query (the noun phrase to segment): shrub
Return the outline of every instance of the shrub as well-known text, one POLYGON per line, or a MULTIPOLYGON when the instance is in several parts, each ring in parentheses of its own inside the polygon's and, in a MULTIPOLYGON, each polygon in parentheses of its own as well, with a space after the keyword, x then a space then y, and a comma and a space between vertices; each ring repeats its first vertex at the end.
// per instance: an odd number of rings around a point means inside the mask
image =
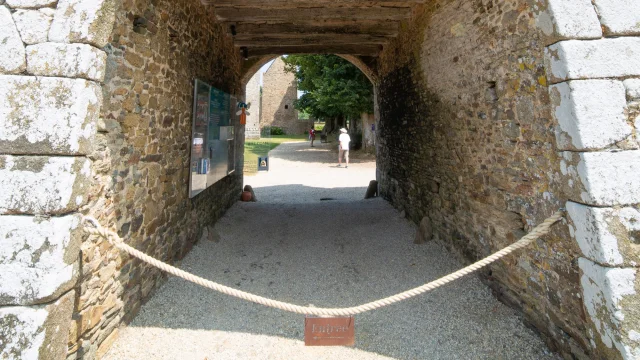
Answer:
POLYGON ((272 126, 270 132, 271 135, 285 135, 285 131, 281 128, 280 127, 272 126))

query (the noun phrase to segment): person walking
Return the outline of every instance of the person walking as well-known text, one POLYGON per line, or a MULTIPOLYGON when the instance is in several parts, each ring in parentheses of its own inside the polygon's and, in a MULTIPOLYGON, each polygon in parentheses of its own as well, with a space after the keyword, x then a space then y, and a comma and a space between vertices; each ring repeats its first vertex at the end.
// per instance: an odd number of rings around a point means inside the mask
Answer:
POLYGON ((313 145, 316 135, 314 127, 311 127, 309 131, 309 136, 311 148, 315 146, 313 145))
POLYGON ((347 131, 344 127, 340 129, 339 144, 339 156, 338 160, 339 164, 338 167, 342 167, 342 160, 343 154, 346 162, 345 168, 348 168, 349 160, 349 151, 350 137, 347 133, 347 131))

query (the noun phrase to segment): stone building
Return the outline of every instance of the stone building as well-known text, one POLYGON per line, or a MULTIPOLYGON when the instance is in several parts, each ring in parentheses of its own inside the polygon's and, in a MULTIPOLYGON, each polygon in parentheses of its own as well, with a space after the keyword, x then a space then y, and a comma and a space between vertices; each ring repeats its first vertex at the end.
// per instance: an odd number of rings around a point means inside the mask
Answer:
POLYGON ((261 75, 258 71, 250 80, 247 84, 245 89, 246 100, 247 104, 250 104, 249 115, 247 115, 247 122, 245 128, 245 137, 248 139, 259 139, 261 134, 260 120, 261 116, 261 88, 260 81, 261 75))
MULTIPOLYGON (((95 359, 105 353, 121 325, 126 324, 166 278, 161 272, 126 255, 105 240, 82 231, 82 215, 91 215, 135 248, 171 264, 182 258, 236 200, 241 192, 245 126, 235 125, 236 171, 192 199, 187 198, 194 77, 241 98, 243 87, 259 68, 282 53, 336 53, 358 66, 374 83, 377 174, 381 195, 414 221, 429 224, 430 236, 442 242, 464 262, 473 262, 511 243, 560 208, 567 208, 566 220, 531 246, 489 266, 480 276, 501 300, 518 310, 543 336, 551 348, 567 358, 635 359, 640 357, 640 251, 638 247, 640 228, 640 2, 620 0, 461 0, 399 1, 387 6, 355 2, 336 7, 328 0, 274 2, 243 0, 215 1, 179 0, 0 0, 0 237, 0 358, 51 359, 95 359), (296 23, 297 16, 327 21, 296 23)), ((291 103, 280 103, 268 113, 295 112, 291 103)))
POLYGON ((284 130, 286 134, 302 134, 311 127, 312 121, 302 121, 298 119, 298 111, 294 108, 294 103, 297 98, 297 86, 294 73, 285 72, 285 65, 281 57, 277 57, 268 69, 263 76, 263 86, 261 114, 260 122, 262 126, 275 126, 284 130))

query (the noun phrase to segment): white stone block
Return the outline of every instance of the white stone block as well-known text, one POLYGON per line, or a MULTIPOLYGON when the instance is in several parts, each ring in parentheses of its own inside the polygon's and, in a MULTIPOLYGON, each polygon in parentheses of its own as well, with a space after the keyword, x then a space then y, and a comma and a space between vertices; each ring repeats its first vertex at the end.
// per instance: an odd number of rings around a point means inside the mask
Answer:
POLYGON ((576 171, 582 184, 581 202, 600 206, 629 205, 640 203, 640 149, 631 151, 579 153, 580 160, 576 171))
POLYGON ((0 5, 0 74, 4 73, 13 74, 20 73, 24 71, 26 67, 25 49, 10 12, 6 7, 0 5))
POLYGON ((48 302, 58 297, 73 287, 77 279, 79 254, 81 235, 78 229, 80 222, 79 216, 52 217, 47 219, 27 216, 8 216, 0 216, 0 304, 27 305, 48 302))
POLYGON ((623 82, 623 83, 626 89, 626 95, 628 100, 635 101, 640 101, 640 79, 628 79, 623 82))
POLYGON ((82 78, 99 81, 104 79, 106 63, 106 53, 90 45, 84 44, 42 43, 26 47, 27 60, 27 70, 31 75, 56 76, 78 78, 82 78))
POLYGON ((61 214, 75 211, 86 203, 91 179, 91 163, 88 159, 81 157, 53 157, 31 156, 26 157, 18 156, 0 155, 0 210, 0 214, 61 214))
POLYGON ((54 10, 50 8, 45 8, 37 10, 18 10, 12 15, 23 42, 30 45, 39 43, 46 42, 48 38, 48 34, 51 23, 53 19, 54 10))
POLYGON ((19 355, 23 359, 38 359, 39 355, 39 349, 43 343, 45 336, 44 332, 39 330, 45 323, 48 313, 44 307, 37 307, 33 308, 25 307, 8 307, 4 308, 0 308, 0 324, 4 325, 3 328, 10 329, 10 335, 3 345, 1 355, 17 359, 14 355, 19 355))
POLYGON ((114 0, 60 0, 58 4, 56 12, 49 34, 49 41, 55 42, 72 43, 86 43, 94 45, 99 48, 105 46, 112 31, 115 18, 115 9, 116 5, 114 0))
POLYGON ((96 83, 80 79, 76 79, 18 76, 0 76, 0 152, 15 154, 71 154, 76 155, 89 153, 92 147, 91 143, 95 135, 102 101, 101 87, 96 83))
POLYGON ((621 37, 596 40, 572 40, 562 41, 548 47, 545 52, 547 72, 552 82, 557 82, 574 79, 587 79, 613 77, 640 76, 640 37, 621 37))
POLYGON ((46 7, 53 5, 55 5, 58 0, 6 0, 7 5, 8 5, 12 8, 26 8, 26 9, 46 7))
POLYGON ((625 111, 626 104, 625 89, 621 81, 605 80, 580 80, 561 83, 550 87, 551 99, 555 110, 554 114, 559 126, 556 131, 557 147, 562 150, 587 150, 603 148, 625 139, 633 134, 633 129, 627 122, 625 111))
POLYGON ((636 293, 637 269, 633 268, 612 268, 600 266, 587 259, 579 258, 579 266, 582 272, 581 281, 584 305, 590 318, 594 324, 603 343, 610 348, 615 347, 621 354, 623 359, 637 359, 640 354, 640 347, 638 343, 630 340, 628 336, 624 336, 622 332, 623 328, 629 331, 633 323, 626 325, 625 318, 635 316, 635 311, 632 307, 638 300, 638 294, 636 293))
POLYGON ((640 1, 636 0, 593 0, 598 10, 602 24, 609 35, 625 35, 640 34, 640 1))
POLYGON ((567 39, 590 39, 603 37, 599 19, 590 0, 548 0, 548 10, 540 14, 537 19, 538 27, 540 27, 546 35, 554 38, 567 39))
POLYGON ((44 306, 24 307, 20 306, 0 307, 0 359, 22 359, 26 360, 37 359, 65 359, 67 354, 67 346, 75 296, 74 292, 70 291, 54 303, 44 306))
POLYGON ((567 202, 567 211, 569 215, 572 233, 585 257, 595 262, 609 266, 640 266, 640 255, 631 243, 640 239, 634 239, 632 233, 640 231, 640 211, 631 207, 621 208, 596 208, 572 202, 567 202))

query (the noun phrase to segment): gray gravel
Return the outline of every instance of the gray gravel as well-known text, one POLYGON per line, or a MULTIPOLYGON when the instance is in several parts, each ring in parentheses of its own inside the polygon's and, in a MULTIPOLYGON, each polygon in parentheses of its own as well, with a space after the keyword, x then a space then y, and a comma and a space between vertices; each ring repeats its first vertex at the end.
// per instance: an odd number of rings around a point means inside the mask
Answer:
MULTIPOLYGON (((423 245, 412 244, 416 227, 381 199, 361 200, 368 181, 374 178, 375 164, 364 159, 345 169, 331 168, 334 154, 321 147, 306 157, 295 157, 296 152, 308 153, 307 143, 281 145, 272 155, 271 172, 245 178, 255 188, 259 203, 237 203, 215 227, 221 238, 220 243, 201 241, 183 261, 181 268, 217 282, 260 295, 298 304, 325 307, 353 306, 397 293, 447 274, 461 267, 441 245, 434 242, 423 245), (336 200, 319 200, 329 196, 336 200)), ((520 317, 511 309, 498 302, 476 277, 470 276, 439 289, 400 303, 356 316, 356 347, 305 347, 303 341, 304 317, 246 302, 202 288, 177 278, 171 278, 141 310, 130 326, 123 328, 105 359, 448 359, 555 359, 536 333, 524 326, 520 317)))

